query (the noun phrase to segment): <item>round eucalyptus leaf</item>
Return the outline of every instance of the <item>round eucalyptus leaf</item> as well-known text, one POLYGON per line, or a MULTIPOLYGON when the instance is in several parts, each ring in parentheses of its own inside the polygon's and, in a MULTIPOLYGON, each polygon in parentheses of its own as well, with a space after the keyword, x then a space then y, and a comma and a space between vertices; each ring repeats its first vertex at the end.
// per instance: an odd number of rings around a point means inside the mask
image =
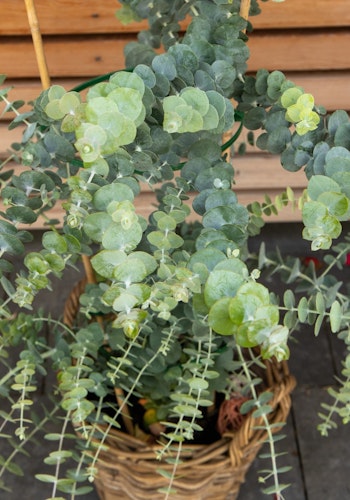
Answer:
POLYGON ((267 305, 270 303, 269 290, 263 285, 254 281, 248 281, 242 285, 239 291, 239 296, 246 295, 251 297, 254 296, 258 299, 260 305, 267 305))
POLYGON ((197 70, 194 76, 195 78, 195 83, 197 87, 205 91, 216 91, 216 87, 215 82, 213 77, 209 75, 206 71, 201 70, 197 70))
POLYGON ((226 102, 224 97, 216 91, 211 90, 207 92, 206 92, 209 102, 216 110, 220 119, 222 118, 226 110, 226 102))
POLYGON ((169 47, 168 53, 175 59, 177 67, 181 65, 189 69, 193 73, 198 67, 198 58, 194 52, 192 51, 190 47, 182 44, 176 44, 169 47))
POLYGON ((205 158, 201 158, 193 157, 193 159, 189 159, 182 168, 181 175, 184 179, 190 183, 194 183, 197 176, 202 169, 210 168, 210 162, 205 158))
POLYGON ((309 181, 307 190, 310 198, 315 201, 319 200, 320 195, 326 192, 341 193, 341 187, 332 179, 326 176, 320 175, 314 175, 309 181))
POLYGON ((158 265, 157 261, 153 256, 148 253, 141 251, 136 251, 132 253, 132 258, 136 258, 140 261, 142 261, 148 274, 150 274, 155 271, 158 265))
POLYGON ((209 130, 213 132, 217 132, 218 126, 220 129, 220 133, 222 124, 220 124, 220 118, 218 113, 215 107, 209 104, 209 108, 207 112, 203 117, 203 129, 205 130, 209 130))
POLYGON ((257 308, 255 318, 258 320, 266 320, 266 324, 269 326, 277 325, 279 321, 279 314, 278 307, 270 304, 271 305, 266 305, 257 308))
POLYGON ((229 301, 228 308, 228 312, 230 319, 234 325, 238 326, 242 324, 245 320, 245 316, 246 316, 244 300, 243 298, 239 296, 235 296, 229 301))
POLYGON ((11 223, 5 220, 1 219, 0 220, 0 234, 3 234, 16 235, 18 232, 17 228, 11 223))
POLYGON ((113 309, 118 312, 127 312, 129 311, 138 304, 138 298, 131 294, 126 291, 124 291, 114 300, 113 305, 113 309))
POLYGON ((160 218, 158 218, 157 223, 158 228, 162 231, 166 232, 170 231, 174 231, 177 225, 177 223, 175 219, 170 216, 170 215, 165 214, 160 218))
POLYGON ((11 204, 26 206, 28 202, 28 198, 27 196, 22 190, 15 187, 10 186, 6 186, 2 189, 1 194, 2 200, 6 200, 5 203, 6 204, 12 203, 11 204))
POLYGON ((232 272, 241 275, 244 280, 248 278, 249 274, 248 268, 244 262, 238 258, 234 257, 231 257, 231 258, 221 261, 215 266, 214 270, 222 270, 232 272))
POLYGON ((343 193, 350 199, 350 171, 339 171, 341 172, 337 172, 332 175, 334 181, 340 186, 343 193))
POLYGON ((198 164, 203 166, 198 168, 198 171, 204 169, 207 164, 208 168, 212 162, 220 161, 222 153, 220 145, 217 142, 206 139, 202 139, 195 142, 190 148, 188 155, 189 160, 195 160, 200 158, 202 162, 198 164), (202 163, 205 158, 206 163, 204 164, 202 163))
POLYGON ((152 146, 153 151, 158 154, 166 153, 169 149, 172 141, 171 135, 165 131, 160 127, 156 126, 151 128, 151 132, 152 146))
POLYGON ((342 123, 338 128, 335 134, 334 138, 334 142, 335 146, 341 146, 350 149, 350 123, 342 123))
POLYGON ((215 76, 215 81, 217 85, 223 89, 229 88, 233 83, 237 75, 236 69, 228 62, 223 60, 215 60, 211 67, 215 76))
POLYGON ((244 125, 250 130, 256 130, 262 128, 263 124, 265 123, 266 117, 266 112, 264 108, 260 107, 255 107, 250 110, 244 115, 244 125))
POLYGON ((104 234, 113 221, 111 216, 105 212, 96 212, 86 216, 83 227, 85 232, 93 241, 97 242, 101 242, 104 234))
POLYGON ((303 91, 301 88, 297 87, 291 87, 284 91, 281 97, 281 103, 284 108, 288 108, 293 105, 298 101, 299 97, 303 95, 303 91))
POLYGON ((242 347, 248 348, 256 346, 259 343, 257 338, 260 332, 264 329, 266 325, 264 320, 256 320, 254 321, 250 321, 246 322, 239 326, 235 335, 236 343, 242 347))
POLYGON ((105 133, 107 131, 107 140, 101 145, 103 154, 111 154, 117 151, 118 147, 121 145, 126 145, 132 143, 136 136, 136 126, 133 120, 118 111, 115 113, 105 113, 99 116, 98 123, 105 133))
POLYGON ((140 224, 136 223, 130 228, 126 230, 123 228, 121 224, 115 223, 111 223, 104 233, 102 239, 102 244, 105 249, 110 250, 118 249, 123 251, 128 252, 132 251, 140 242, 142 238, 142 229, 140 224))
POLYGON ((230 130, 232 127, 235 121, 235 110, 230 100, 226 98, 225 100, 226 106, 225 112, 224 115, 224 131, 230 130))
POLYGON ((146 268, 141 259, 133 258, 128 257, 126 262, 119 265, 115 267, 113 274, 115 279, 129 285, 131 283, 138 283, 143 281, 147 277, 148 273, 146 268))
POLYGON ((174 80, 177 75, 175 60, 170 54, 161 54, 156 56, 155 56, 152 62, 152 67, 155 72, 165 77, 170 81, 174 80))
POLYGON ((65 261, 61 256, 54 253, 48 252, 50 253, 45 253, 44 256, 45 259, 48 263, 51 271, 56 272, 54 273, 59 273, 65 269, 65 261))
POLYGON ((269 74, 269 72, 265 69, 259 69, 256 75, 256 79, 255 88, 258 94, 261 95, 265 95, 267 91, 267 81, 269 74))
POLYGON ((112 87, 123 87, 133 89, 142 95, 143 95, 145 89, 145 85, 143 80, 140 75, 136 71, 132 72, 124 71, 118 71, 111 76, 108 84, 112 87))
POLYGON ((92 97, 87 103, 85 110, 85 114, 88 121, 92 124, 97 124, 100 117, 106 113, 118 113, 118 108, 117 103, 112 100, 105 97, 92 97))
POLYGON ((240 205, 236 205, 232 207, 225 206, 225 207, 220 206, 209 210, 203 217, 203 226, 218 229, 225 225, 230 225, 237 224, 242 225, 247 224, 249 216, 246 208, 240 205))
POLYGON ((11 234, 1 233, 0 234, 0 251, 3 253, 8 253, 12 255, 18 255, 24 252, 24 246, 22 242, 15 236, 11 234))
POLYGON ((199 250, 192 255, 189 261, 188 265, 189 269, 196 273, 195 268, 196 264, 203 264, 211 272, 218 263, 226 258, 225 254, 221 251, 213 248, 205 248, 199 250))
POLYGON ((68 248, 68 246, 65 237, 53 231, 51 231, 43 234, 42 239, 42 243, 44 248, 53 252, 60 254, 67 252, 68 248))
POLYGON ((156 85, 153 89, 154 94, 158 97, 164 97, 168 95, 170 88, 170 84, 169 79, 168 79, 160 73, 155 73, 156 79, 156 85))
POLYGON ((144 64, 140 64, 136 66, 134 70, 134 74, 137 74, 148 88, 153 88, 156 84, 156 78, 154 73, 150 67, 144 64))
POLYGON ((142 98, 142 94, 137 90, 130 88, 117 88, 109 93, 108 98, 114 101, 117 105, 119 112, 125 116, 133 121, 137 119, 140 113, 140 109, 143 107, 142 98))
POLYGON ((151 245, 152 245, 159 249, 165 250, 169 250, 171 249, 171 245, 169 240, 165 234, 161 231, 153 231, 147 235, 147 239, 151 245))
POLYGON ((93 268, 97 273, 103 277, 108 278, 113 278, 114 272, 115 267, 126 261, 126 255, 123 251, 117 250, 103 250, 95 254, 91 259, 91 263, 93 268))
POLYGON ((328 122, 328 127, 329 133, 333 136, 335 135, 338 129, 341 125, 349 123, 349 117, 345 110, 336 110, 335 112, 330 115, 328 122))
POLYGON ((230 242, 223 232, 219 230, 215 229, 205 229, 201 231, 201 233, 196 240, 196 249, 199 250, 205 248, 214 244, 215 248, 217 248, 222 251, 226 251, 229 246, 230 246, 230 242), (217 247, 219 243, 220 247, 217 247))
POLYGON ((142 304, 146 302, 150 296, 151 292, 151 287, 143 283, 132 283, 128 288, 128 292, 133 295, 138 299, 138 304, 142 304))
POLYGON ((209 106, 209 100, 205 92, 195 87, 188 87, 184 89, 180 92, 181 98, 190 106, 203 116, 208 112, 209 106))
POLYGON ((274 72, 270 73, 267 79, 267 83, 268 87, 267 92, 268 97, 272 99, 273 101, 277 100, 280 97, 281 93, 281 89, 282 85, 286 79, 284 74, 282 72, 278 71, 272 71, 274 72))
POLYGON ((325 205, 328 209, 329 213, 335 216, 338 220, 343 221, 348 220, 349 216, 349 199, 344 194, 337 192, 324 192, 318 197, 318 201, 325 205))
POLYGON ((268 136, 267 139, 267 149, 273 154, 278 154, 282 153, 291 139, 291 134, 290 130, 286 127, 275 128, 268 136))
POLYGON ((37 219, 37 216, 34 211, 29 208, 30 207, 20 206, 15 206, 7 209, 6 212, 7 217, 12 221, 18 223, 30 224, 34 223, 37 219))
POLYGON ((63 86, 57 85, 52 85, 48 90, 47 94, 49 101, 55 100, 56 99, 60 99, 66 92, 66 91, 63 86))
POLYGON ((199 191, 206 190, 212 188, 226 189, 230 187, 233 175, 233 170, 231 166, 227 167, 227 164, 219 164, 219 165, 202 170, 198 175, 195 182, 195 188, 199 191))
POLYGON ((210 307, 218 300, 225 297, 233 297, 236 295, 237 291, 244 281, 242 275, 230 271, 224 270, 218 270, 214 269, 210 274, 205 285, 204 290, 204 296, 206 304, 210 307))
POLYGON ((87 93, 87 101, 89 101, 97 97, 106 97, 108 94, 109 89, 108 88, 108 83, 106 82, 100 82, 90 87, 87 93))
POLYGON ((334 147, 325 151, 326 152, 325 159, 325 171, 329 177, 333 177, 333 174, 340 172, 338 171, 350 172, 350 152, 345 148, 341 146, 337 146, 339 147, 334 147))
POLYGON ((61 108, 59 99, 57 99, 50 101, 45 107, 45 112, 47 116, 53 120, 60 120, 64 117, 65 113, 64 112, 61 108))
POLYGON ((174 249, 180 248, 183 244, 184 242, 183 238, 179 235, 173 232, 170 232, 167 236, 167 238, 170 244, 170 247, 174 249))
POLYGON ((95 192, 93 198, 93 202, 96 210, 105 211, 110 203, 114 201, 125 201, 123 200, 133 201, 134 197, 133 192, 130 187, 120 182, 117 182, 103 186, 95 192))
POLYGON ((23 190, 27 195, 31 193, 32 190, 38 190, 41 186, 45 186, 47 191, 51 191, 55 188, 55 184, 52 178, 44 173, 40 172, 25 170, 27 171, 22 172, 18 177, 14 176, 13 179, 13 184, 18 188, 23 190))
POLYGON ((232 190, 228 189, 224 189, 220 190, 215 190, 214 192, 210 192, 206 198, 205 203, 205 208, 207 211, 213 208, 220 206, 224 206, 235 205, 237 202, 237 196, 232 190))
POLYGON ((64 115, 69 114, 69 113, 74 114, 76 109, 81 103, 80 94, 76 92, 68 92, 62 96, 59 101, 59 106, 62 111, 64 115))
POLYGON ((209 195, 217 191, 213 189, 205 189, 200 192, 194 199, 192 203, 192 207, 194 211, 198 213, 199 215, 203 215, 206 211, 206 201, 209 195))
POLYGON ((226 297, 221 299, 214 303, 209 312, 208 317, 208 323, 215 332, 222 335, 233 335, 236 331, 236 325, 232 322, 228 313, 228 307, 231 299, 228 297, 226 297))
POLYGON ((24 263, 30 272, 35 273, 39 273, 37 274, 42 275, 46 274, 49 269, 49 264, 40 253, 35 252, 31 252, 25 256, 24 263))

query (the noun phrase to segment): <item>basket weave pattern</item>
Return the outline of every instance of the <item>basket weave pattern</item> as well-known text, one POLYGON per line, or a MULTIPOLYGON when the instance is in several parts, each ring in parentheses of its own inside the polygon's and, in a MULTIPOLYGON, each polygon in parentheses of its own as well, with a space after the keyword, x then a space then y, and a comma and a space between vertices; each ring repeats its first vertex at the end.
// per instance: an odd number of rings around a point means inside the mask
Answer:
MULTIPOLYGON (((246 473, 256 456, 266 437, 266 431, 258 428, 264 424, 262 418, 254 418, 248 413, 239 431, 225 434, 220 440, 208 445, 184 445, 181 455, 182 461, 178 466, 173 487, 177 492, 171 495, 172 500, 233 500, 237 498, 240 486, 244 482, 246 473)), ((157 491, 161 488, 167 488, 169 480, 156 471, 160 468, 171 473, 173 466, 156 459, 155 451, 159 449, 158 445, 150 445, 128 434, 112 429, 105 443, 108 447, 108 451, 102 451, 99 457, 98 468, 98 475, 94 482, 101 500, 163 500, 165 496, 157 491)), ((273 409, 270 415, 270 422, 274 424, 286 422, 291 406, 290 394, 295 385, 295 379, 289 372, 287 363, 267 362, 263 375, 265 389, 274 393, 270 403, 273 409)), ((72 291, 66 302, 64 313, 65 324, 73 325, 78 311, 79 298, 86 284, 82 280, 72 291)), ((279 431, 277 427, 273 427, 273 432, 279 431)))

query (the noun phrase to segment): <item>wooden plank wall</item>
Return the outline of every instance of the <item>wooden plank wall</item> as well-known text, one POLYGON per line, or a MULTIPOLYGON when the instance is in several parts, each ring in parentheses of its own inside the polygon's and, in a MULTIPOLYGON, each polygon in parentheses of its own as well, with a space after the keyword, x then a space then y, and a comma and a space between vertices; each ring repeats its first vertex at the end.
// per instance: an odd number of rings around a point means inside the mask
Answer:
MULTIPOLYGON (((253 19, 255 29, 250 38, 249 44, 252 55, 248 69, 253 72, 260 68, 271 70, 279 69, 286 72, 287 76, 315 96, 316 102, 329 110, 340 109, 350 110, 350 0, 285 0, 284 3, 262 2, 263 14, 253 19)), ((145 24, 133 23, 125 27, 114 17, 118 2, 114 0, 35 0, 52 83, 58 83, 69 89, 84 79, 123 68, 123 46, 135 38, 137 33, 145 24)), ((15 85, 10 98, 30 100, 39 94, 41 87, 25 9, 24 0, 0 0, 0 72, 8 75, 8 83, 15 85)), ((246 203, 255 199, 262 199, 265 192, 273 196, 289 185, 299 194, 305 185, 304 173, 291 174, 282 170, 277 158, 257 151, 252 148, 245 157, 236 156, 234 165, 237 173, 237 192, 241 202, 246 203)), ((0 120, 0 156, 4 157, 9 144, 20 137, 20 131, 8 133, 6 116, 0 120)), ((139 206, 144 213, 149 211, 151 193, 145 192, 139 206)), ((283 214, 284 221, 300 220, 300 214, 287 209, 283 214)))

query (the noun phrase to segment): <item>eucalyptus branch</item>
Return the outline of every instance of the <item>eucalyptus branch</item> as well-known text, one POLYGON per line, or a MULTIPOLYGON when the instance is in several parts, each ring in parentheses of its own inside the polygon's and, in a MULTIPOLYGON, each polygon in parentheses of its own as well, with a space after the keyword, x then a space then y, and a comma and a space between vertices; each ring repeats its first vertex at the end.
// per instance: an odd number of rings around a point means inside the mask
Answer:
POLYGON ((51 422, 56 413, 59 411, 59 406, 54 405, 50 413, 46 413, 44 417, 34 426, 32 428, 31 432, 27 433, 24 439, 20 441, 9 455, 6 460, 2 465, 0 472, 0 479, 4 475, 9 465, 20 451, 33 439, 36 434, 44 428, 47 423, 51 422))
POLYGON ((105 442, 111 429, 123 411, 125 406, 129 403, 130 398, 137 387, 144 373, 147 372, 148 367, 157 359, 160 354, 163 354, 167 347, 172 341, 172 330, 170 328, 168 333, 157 350, 156 350, 151 358, 145 362, 142 368, 138 373, 133 382, 114 415, 113 418, 105 418, 107 424, 106 428, 102 431, 98 441, 96 450, 94 454, 92 462, 88 469, 90 473, 89 481, 93 481, 94 472, 96 469, 96 464, 105 442))
MULTIPOLYGON (((258 413, 262 419, 264 424, 264 428, 267 434, 267 441, 269 445, 270 451, 270 456, 272 468, 272 474, 274 485, 273 493, 275 494, 276 500, 285 500, 281 492, 283 488, 282 487, 279 482, 279 477, 277 463, 277 455, 275 447, 275 442, 273 436, 272 428, 269 421, 266 411, 262 411, 258 413)), ((241 348, 237 344, 237 352, 240 360, 242 364, 243 370, 249 386, 253 400, 257 410, 261 410, 262 408, 257 391, 252 378, 250 369, 249 369, 241 348)), ((270 412, 272 409, 270 407, 270 412)), ((283 425, 281 422, 281 426, 283 425)))

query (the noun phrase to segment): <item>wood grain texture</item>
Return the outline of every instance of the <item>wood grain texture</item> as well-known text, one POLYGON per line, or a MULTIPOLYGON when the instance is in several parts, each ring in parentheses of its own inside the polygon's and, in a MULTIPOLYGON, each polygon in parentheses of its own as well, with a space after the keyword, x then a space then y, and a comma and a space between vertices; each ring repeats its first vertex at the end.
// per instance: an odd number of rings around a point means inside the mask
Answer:
MULTIPOLYGON (((118 2, 113 0, 35 0, 42 34, 103 33, 109 33, 136 32, 147 27, 145 22, 139 23, 135 22, 125 26, 114 16, 118 6, 118 2)), ((345 27, 350 26, 350 5, 348 0, 292 0, 280 4, 272 2, 262 3, 262 13, 258 16, 251 19, 255 29, 271 29, 323 27, 345 27)), ((28 23, 23 0, 0 0, 0 35, 18 35, 29 34, 28 23)))
MULTIPOLYGON (((316 30, 302 33, 298 31, 272 32, 259 32, 252 34, 248 45, 252 54, 248 67, 249 71, 255 71, 260 68, 271 70, 293 71, 350 70, 350 31, 342 30, 330 30, 324 32, 316 30)), ((51 77, 82 77, 103 74, 125 67, 123 51, 126 43, 135 39, 133 35, 125 34, 121 35, 109 35, 66 37, 44 37, 44 46, 49 70, 51 77)), ((1 71, 11 78, 34 78, 38 76, 38 71, 31 39, 27 37, 10 37, 1 39, 0 50, 1 71)))
POLYGON ((342 27, 346 27, 350 26, 350 4, 348 0, 290 0, 280 3, 276 3, 271 0, 265 3, 261 3, 261 8, 262 12, 255 18, 251 19, 252 23, 256 29, 270 29, 299 28, 342 27))

